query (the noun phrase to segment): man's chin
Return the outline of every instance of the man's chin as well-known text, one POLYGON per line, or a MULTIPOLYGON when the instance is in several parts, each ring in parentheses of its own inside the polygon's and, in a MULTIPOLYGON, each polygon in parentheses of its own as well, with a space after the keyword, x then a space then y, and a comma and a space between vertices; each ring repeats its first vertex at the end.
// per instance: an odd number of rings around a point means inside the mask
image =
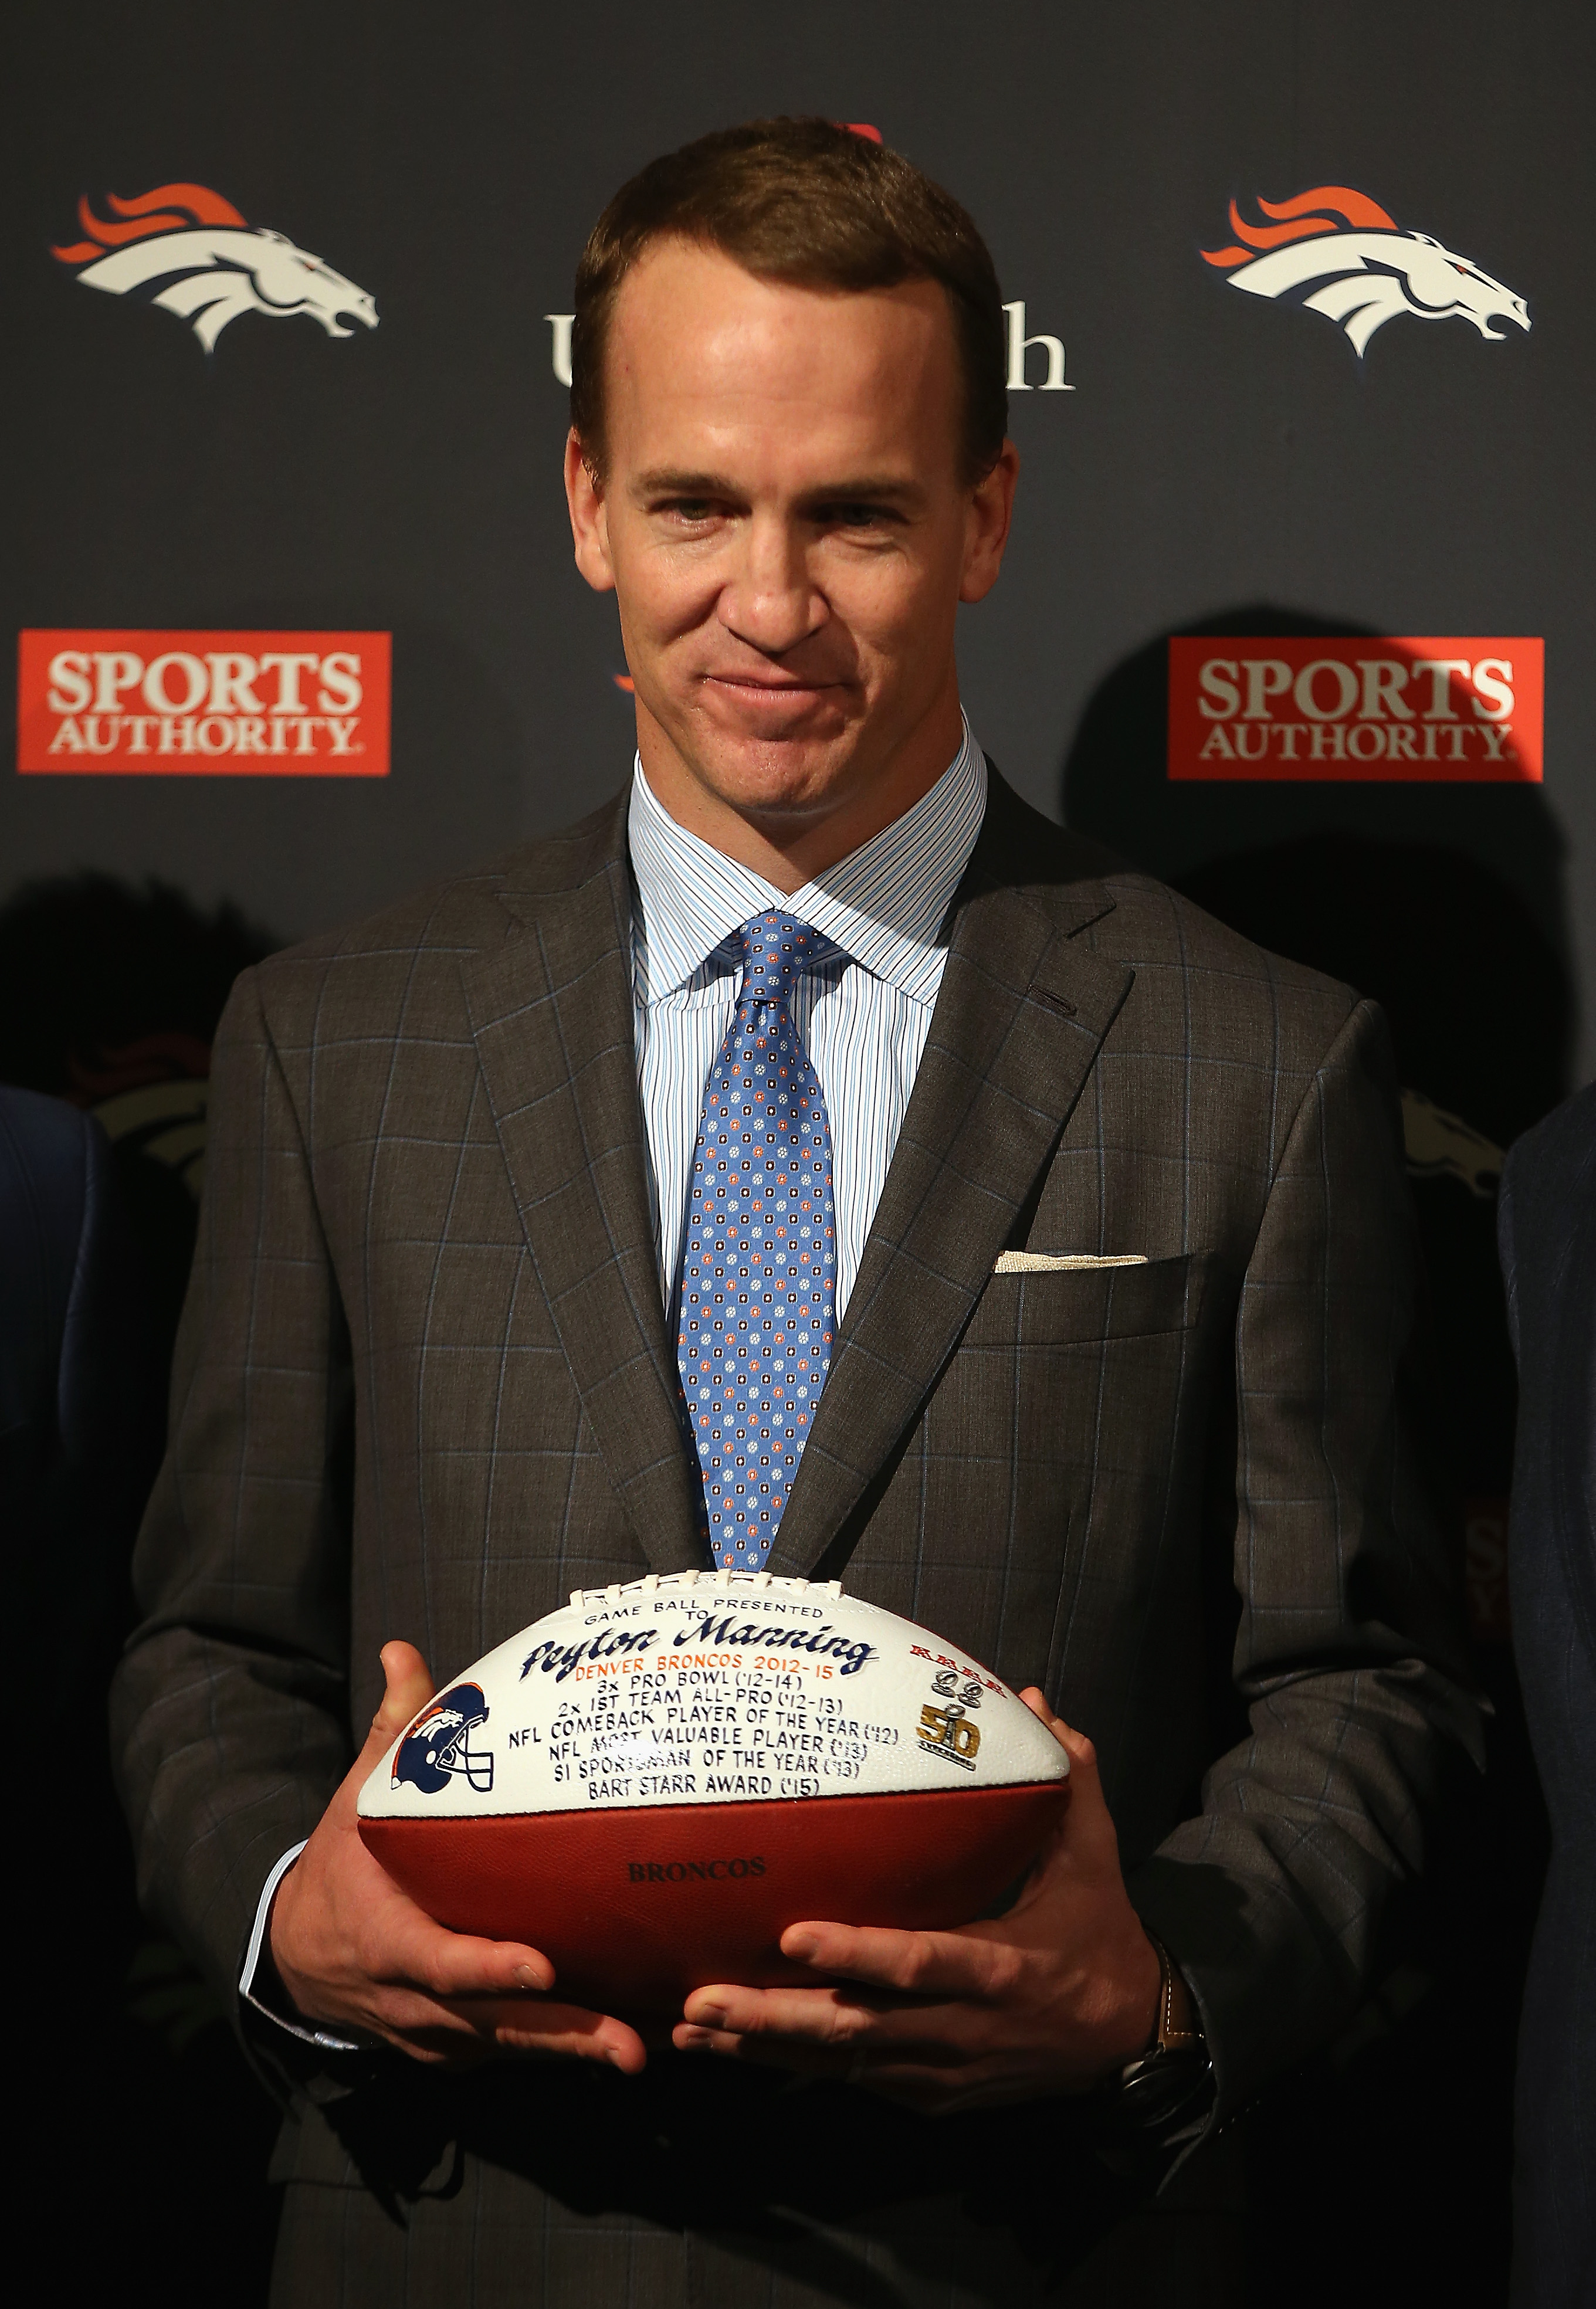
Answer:
POLYGON ((800 823, 835 807, 837 761, 833 748, 766 746, 745 748, 715 748, 698 760, 698 777, 725 805, 749 819, 770 824, 800 823))
POLYGON ((801 816, 820 808, 853 757, 859 734, 850 717, 823 695, 810 711, 793 710, 788 717, 761 714, 746 722, 735 713, 711 712, 697 718, 692 747, 700 777, 739 811, 801 816))

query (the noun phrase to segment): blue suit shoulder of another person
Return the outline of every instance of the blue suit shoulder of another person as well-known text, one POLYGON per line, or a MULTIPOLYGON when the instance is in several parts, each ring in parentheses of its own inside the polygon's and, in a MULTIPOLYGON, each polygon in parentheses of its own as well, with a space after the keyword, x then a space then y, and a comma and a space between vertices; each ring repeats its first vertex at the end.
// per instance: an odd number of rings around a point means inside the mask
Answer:
POLYGON ((100 1717, 109 1649, 118 1639, 130 1544, 160 1450, 160 1405, 147 1345, 143 1292, 122 1215, 111 1146, 99 1123, 63 1102, 29 1091, 0 1085, 0 1508, 25 1674, 49 1681, 55 1699, 100 1717))
POLYGON ((1596 1085, 1575 1095, 1514 1145, 1505 1167, 1498 1236, 1521 1388, 1509 1537, 1514 1643, 1531 1739, 1551 1824, 1552 1853, 1523 2000, 1516 2100, 1515 2238, 1513 2298, 1516 2309, 1586 2309, 1596 2297, 1596 1085))

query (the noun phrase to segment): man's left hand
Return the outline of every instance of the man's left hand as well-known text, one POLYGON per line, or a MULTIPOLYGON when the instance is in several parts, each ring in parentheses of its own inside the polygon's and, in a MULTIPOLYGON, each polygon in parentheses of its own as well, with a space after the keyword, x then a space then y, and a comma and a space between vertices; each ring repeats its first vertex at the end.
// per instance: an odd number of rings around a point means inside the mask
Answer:
POLYGON ((784 1954, 825 1977, 826 1985, 757 1989, 716 1985, 693 1993, 672 2035, 676 2046, 852 2081, 926 2114, 1089 2090, 1148 2048, 1157 2022, 1160 1962, 1127 1897, 1092 1743, 1055 1717, 1034 1686, 1020 1696, 1065 1747, 1071 1760, 1070 1802, 1014 1907, 1002 1917, 945 1932, 911 1932, 806 1922, 788 1928, 780 1943, 784 1954))

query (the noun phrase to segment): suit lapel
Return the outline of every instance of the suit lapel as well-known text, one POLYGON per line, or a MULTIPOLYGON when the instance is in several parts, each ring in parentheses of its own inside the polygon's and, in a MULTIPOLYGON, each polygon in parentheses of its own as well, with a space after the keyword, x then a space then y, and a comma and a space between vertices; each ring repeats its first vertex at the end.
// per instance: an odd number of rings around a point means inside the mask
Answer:
MULTIPOLYGON (((956 1345, 1079 1096, 1133 975, 1073 941, 1113 901, 1063 836, 1021 807, 993 774, 986 822, 956 902, 949 957, 927 1045, 811 1435, 768 1564, 773 1572, 804 1576, 849 1538, 956 1345), (1056 852, 1039 875, 1037 847, 1056 852)), ((559 887, 506 891, 500 900, 520 927, 504 944, 465 963, 464 979, 478 1058, 530 1253, 593 1434, 651 1570, 702 1567, 701 1492, 679 1422, 678 1376, 661 1300, 637 1083, 630 968, 630 897, 623 802, 563 854, 572 860, 559 887)))
POLYGON ((630 901, 622 805, 568 888, 503 894, 501 902, 522 925, 503 947, 468 961, 463 973, 478 1058, 528 1247, 585 1412, 650 1569, 660 1572, 704 1565, 698 1498, 678 1419, 678 1377, 661 1300, 637 1083, 629 951, 630 901))
MULTIPOLYGON (((1017 803, 994 776, 987 821, 958 899, 947 964, 930 1035, 820 1405, 768 1564, 771 1571, 805 1577, 854 1533, 862 1504, 911 1427, 956 1345, 1082 1089, 1103 1039, 1128 993, 1133 973, 1071 942, 1080 930, 1113 906, 1100 883, 1060 876, 1065 887, 1018 889, 1010 864, 1017 803)), ((1037 882, 1034 831, 1024 878, 1037 882)))

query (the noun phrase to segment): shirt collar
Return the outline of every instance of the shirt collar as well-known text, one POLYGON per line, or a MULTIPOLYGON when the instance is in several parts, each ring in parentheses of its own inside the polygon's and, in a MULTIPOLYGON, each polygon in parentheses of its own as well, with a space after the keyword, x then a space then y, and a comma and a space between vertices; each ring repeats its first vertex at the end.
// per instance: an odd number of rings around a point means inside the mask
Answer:
POLYGON ((635 921, 636 979, 639 999, 649 1005, 686 985, 732 932, 750 918, 776 908, 793 915, 831 940, 854 961, 917 1001, 933 1001, 940 977, 942 924, 983 822, 987 793, 986 762, 965 719, 960 749, 941 778, 912 809, 790 896, 679 825, 655 797, 638 758, 629 812, 629 843, 639 902, 635 921))

